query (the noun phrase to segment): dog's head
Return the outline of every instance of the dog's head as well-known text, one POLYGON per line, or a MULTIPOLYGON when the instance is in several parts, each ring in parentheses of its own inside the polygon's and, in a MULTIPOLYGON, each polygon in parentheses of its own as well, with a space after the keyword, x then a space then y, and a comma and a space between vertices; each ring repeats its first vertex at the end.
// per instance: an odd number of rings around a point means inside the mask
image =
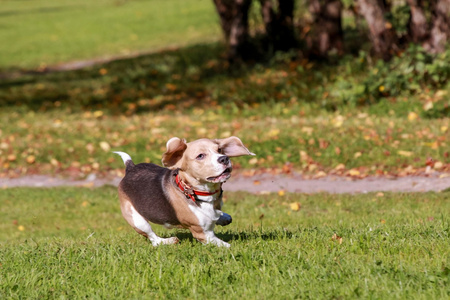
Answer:
POLYGON ((167 143, 167 150, 163 155, 162 162, 165 167, 173 169, 177 168, 193 177, 200 182, 206 182, 217 183, 227 181, 231 175, 232 166, 229 158, 246 155, 255 155, 246 148, 238 137, 232 137, 212 140, 208 139, 201 139, 188 143, 183 139, 175 137, 170 139, 167 143))

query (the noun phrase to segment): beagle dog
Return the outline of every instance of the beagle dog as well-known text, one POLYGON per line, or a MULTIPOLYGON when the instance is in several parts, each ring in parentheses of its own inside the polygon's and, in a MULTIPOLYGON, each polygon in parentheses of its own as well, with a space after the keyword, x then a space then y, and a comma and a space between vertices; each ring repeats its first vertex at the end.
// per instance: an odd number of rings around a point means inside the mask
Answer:
POLYGON ((154 247, 160 244, 174 244, 178 242, 177 237, 165 238, 159 237, 153 232, 149 222, 163 225, 167 228, 179 227, 189 229, 194 237, 202 243, 210 243, 220 246, 230 247, 230 245, 216 237, 213 230, 216 224, 223 226, 230 224, 232 220, 231 216, 221 211, 222 203, 222 184, 230 178, 232 170, 231 157, 247 155, 255 155, 246 148, 238 137, 231 137, 223 139, 201 139, 188 143, 183 139, 173 137, 166 143, 167 150, 162 157, 162 163, 164 167, 149 163, 134 164, 130 156, 123 152, 113 152, 121 156, 126 167, 126 172, 118 187, 121 211, 124 218, 136 231, 149 239, 154 247))

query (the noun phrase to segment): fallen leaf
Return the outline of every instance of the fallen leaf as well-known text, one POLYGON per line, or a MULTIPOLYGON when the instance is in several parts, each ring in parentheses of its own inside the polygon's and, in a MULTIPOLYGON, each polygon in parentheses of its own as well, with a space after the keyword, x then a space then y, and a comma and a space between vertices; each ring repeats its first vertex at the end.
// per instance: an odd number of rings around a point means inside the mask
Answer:
POLYGON ((299 211, 301 207, 301 204, 297 202, 293 202, 295 203, 291 203, 290 206, 291 210, 295 211, 299 211))
POLYGON ((18 228, 19 231, 24 231, 25 229, 26 228, 22 225, 18 226, 18 228))
POLYGON ((335 233, 332 237, 331 239, 334 241, 336 241, 340 244, 342 244, 343 240, 342 237, 339 236, 335 233))
POLYGON ((341 153, 341 149, 339 147, 335 147, 335 151, 336 155, 340 155, 341 153))
POLYGON ((307 162, 309 160, 309 156, 308 156, 307 152, 306 152, 302 150, 298 153, 300 153, 300 158, 301 162, 307 162))
POLYGON ((316 178, 322 178, 327 176, 327 173, 323 172, 325 171, 320 171, 313 177, 316 178))
POLYGON ((104 111, 98 110, 93 113, 93 114, 95 118, 99 118, 103 116, 104 113, 102 112, 104 111))
POLYGON ((285 191, 283 190, 279 190, 278 193, 279 196, 284 196, 285 195, 285 191))
POLYGON ((33 155, 29 155, 26 159, 27 163, 30 164, 34 164, 36 160, 35 156, 33 155))
POLYGON ((109 152, 111 148, 109 144, 110 143, 108 143, 104 141, 102 141, 101 143, 100 141, 100 146, 102 150, 106 151, 104 152, 109 152))
POLYGON ((360 171, 356 169, 353 169, 349 170, 348 174, 351 176, 358 176, 360 175, 360 171))
POLYGON ((269 137, 275 137, 279 135, 280 131, 279 129, 273 129, 269 131, 268 134, 269 137))
POLYGON ((417 117, 419 117, 417 113, 413 112, 410 112, 408 115, 408 119, 409 121, 413 121, 417 119, 419 118, 417 117))
POLYGON ((303 127, 301 131, 309 135, 311 135, 313 133, 314 129, 312 127, 308 127, 306 126, 304 127, 303 127))
POLYGON ((443 164, 442 162, 438 161, 436 163, 435 161, 434 168, 434 169, 438 169, 436 170, 442 169, 444 165, 443 164))
POLYGON ((433 103, 430 101, 426 102, 423 106, 423 108, 426 112, 427 111, 433 108, 433 103))
POLYGON ((345 165, 341 163, 339 164, 335 167, 335 170, 344 170, 345 169, 345 165))
POLYGON ((397 153, 402 156, 409 157, 411 157, 413 154, 413 152, 409 151, 407 151, 399 150, 397 153))
POLYGON ((253 158, 248 161, 248 162, 250 165, 254 165, 257 164, 258 160, 257 158, 253 158))

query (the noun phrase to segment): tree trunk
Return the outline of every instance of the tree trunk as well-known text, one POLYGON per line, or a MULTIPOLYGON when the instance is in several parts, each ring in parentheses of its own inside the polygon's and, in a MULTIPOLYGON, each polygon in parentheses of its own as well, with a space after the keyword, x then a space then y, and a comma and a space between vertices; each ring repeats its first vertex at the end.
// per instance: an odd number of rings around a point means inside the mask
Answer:
POLYGON ((237 59, 242 58, 247 55, 248 43, 248 14, 251 3, 251 0, 213 0, 220 18, 221 25, 228 48, 228 56, 229 60, 233 61, 237 59))
POLYGON ((384 5, 385 1, 379 0, 358 0, 359 10, 368 23, 370 34, 370 38, 372 42, 375 52, 381 56, 385 60, 389 60, 398 48, 397 44, 398 40, 394 29, 390 23, 384 18, 383 12, 388 8, 384 5))
POLYGON ((408 26, 408 36, 411 41, 415 43, 419 43, 421 44, 428 40, 430 32, 428 23, 426 18, 423 0, 407 0, 408 5, 409 3, 411 13, 410 14, 410 18, 408 26))
POLYGON ((448 41, 450 37, 450 0, 431 0, 433 13, 432 18, 433 25, 431 29, 429 42, 425 44, 425 49, 433 53, 443 52, 448 41))
POLYGON ((309 10, 314 18, 314 22, 312 32, 307 38, 307 44, 312 56, 326 57, 329 51, 335 48, 340 55, 343 51, 343 35, 341 14, 342 12, 342 4, 340 0, 309 0, 309 10))
POLYGON ((295 1, 293 0, 278 0, 278 12, 275 14, 274 4, 273 0, 259 0, 261 5, 261 13, 265 28, 266 39, 270 45, 270 48, 274 50, 281 50, 285 51, 293 47, 296 43, 293 25, 293 17, 295 1))

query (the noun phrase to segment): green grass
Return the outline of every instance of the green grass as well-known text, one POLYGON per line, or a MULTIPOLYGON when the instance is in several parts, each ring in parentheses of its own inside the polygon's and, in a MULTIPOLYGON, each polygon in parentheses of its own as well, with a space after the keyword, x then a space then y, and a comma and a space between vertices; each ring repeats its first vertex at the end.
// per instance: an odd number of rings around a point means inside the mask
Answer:
POLYGON ((0 46, 0 69, 13 67, 28 68, 42 67, 69 61, 130 54, 142 51, 146 52, 159 50, 171 46, 178 47, 194 43, 216 40, 221 37, 218 18, 211 1, 173 0, 160 1, 156 0, 142 1, 111 0, 95 1, 84 0, 80 1, 66 0, 57 1, 43 0, 25 2, 21 1, 3 0, 0 6, 0 40, 3 41, 0 46))
POLYGON ((169 231, 157 226, 154 230, 164 237, 177 235, 182 241, 176 245, 153 248, 150 243, 133 231, 121 217, 115 188, 106 187, 99 189, 73 188, 43 189, 4 189, 0 195, 0 293, 2 299, 17 298, 154 298, 267 299, 305 298, 324 299, 334 298, 413 299, 445 299, 450 296, 449 225, 450 193, 402 194, 329 195, 325 194, 311 195, 289 194, 282 196, 226 193, 225 210, 233 216, 233 223, 227 227, 216 229, 217 235, 233 245, 229 250, 195 242, 187 231, 169 231), (301 205, 300 211, 291 211, 290 204, 298 201, 301 205), (335 234, 343 239, 332 239, 335 234))

